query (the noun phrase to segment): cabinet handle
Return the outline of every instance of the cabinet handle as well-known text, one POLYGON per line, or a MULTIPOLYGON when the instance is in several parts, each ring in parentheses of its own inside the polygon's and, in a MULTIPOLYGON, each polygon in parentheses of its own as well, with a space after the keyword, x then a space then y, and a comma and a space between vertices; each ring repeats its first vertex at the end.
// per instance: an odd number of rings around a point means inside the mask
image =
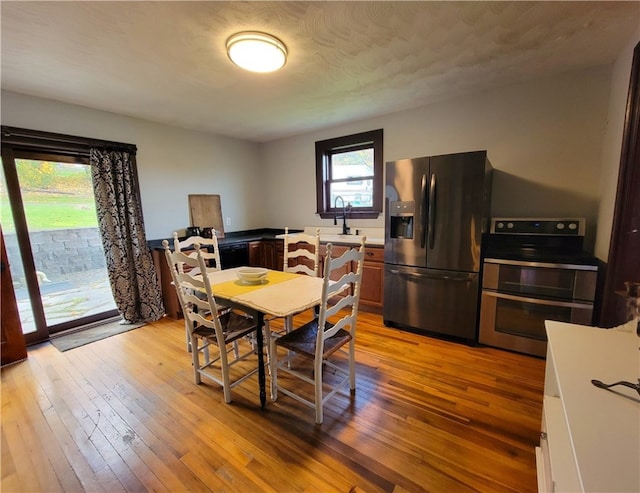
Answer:
POLYGON ((371 256, 375 255, 373 253, 373 252, 368 251, 367 253, 366 251, 366 255, 371 256))

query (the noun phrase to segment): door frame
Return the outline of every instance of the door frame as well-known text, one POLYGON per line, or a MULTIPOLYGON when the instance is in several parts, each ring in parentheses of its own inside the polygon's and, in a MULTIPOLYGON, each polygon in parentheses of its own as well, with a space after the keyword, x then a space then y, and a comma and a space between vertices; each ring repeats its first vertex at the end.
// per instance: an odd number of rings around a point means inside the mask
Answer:
MULTIPOLYGON (((30 300, 41 300, 40 292, 26 218, 24 211, 19 181, 15 164, 15 157, 22 158, 79 163, 90 166, 89 153, 91 147, 100 147, 126 150, 134 154, 138 151, 136 145, 130 144, 13 127, 2 125, 0 129, 2 135, 1 154, 16 231, 16 235, 21 246, 22 261, 30 300)), ((48 340, 50 334, 41 302, 32 303, 36 331, 24 335, 27 345, 48 340)), ((119 314, 116 309, 100 315, 93 315, 82 318, 80 325, 87 325, 104 319, 119 314)), ((78 326, 78 323, 66 322, 55 326, 55 332, 78 326)), ((136 181, 138 199, 140 195, 137 180, 136 181)))
POLYGON ((0 289, 1 297, 0 301, 1 361, 2 366, 20 361, 27 358, 27 354, 25 338, 23 334, 10 271, 10 266, 8 261, 2 229, 0 224, 1 276, 2 288, 0 289))
POLYGON ((624 287, 624 280, 640 280, 640 260, 638 260, 638 252, 633 252, 627 237, 629 234, 640 235, 640 223, 633 224, 634 220, 633 213, 638 214, 636 207, 640 199, 640 42, 634 48, 624 125, 619 172, 612 228, 608 260, 605 277, 600 325, 606 327, 618 325, 625 322, 624 316, 626 300, 620 294, 624 287))

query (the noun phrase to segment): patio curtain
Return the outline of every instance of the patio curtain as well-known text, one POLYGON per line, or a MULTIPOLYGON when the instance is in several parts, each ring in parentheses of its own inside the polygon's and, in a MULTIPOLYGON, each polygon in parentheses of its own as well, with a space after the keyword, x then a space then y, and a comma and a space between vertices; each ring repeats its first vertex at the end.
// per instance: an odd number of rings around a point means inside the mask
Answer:
POLYGON ((115 302, 120 313, 126 323, 148 322, 160 319, 164 314, 162 297, 151 254, 145 236, 142 212, 136 180, 135 153, 125 150, 91 147, 90 152, 90 161, 99 227, 105 254, 107 269, 115 302))

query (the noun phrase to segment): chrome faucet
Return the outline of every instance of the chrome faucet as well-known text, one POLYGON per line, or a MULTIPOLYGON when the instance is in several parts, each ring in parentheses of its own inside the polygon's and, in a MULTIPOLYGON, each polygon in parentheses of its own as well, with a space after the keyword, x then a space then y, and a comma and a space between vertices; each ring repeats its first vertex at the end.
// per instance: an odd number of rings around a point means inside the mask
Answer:
MULTIPOLYGON (((334 208, 338 209, 337 208, 337 202, 339 198, 342 202, 342 207, 343 211, 342 216, 343 221, 342 230, 342 235, 347 235, 350 233, 350 229, 346 223, 346 212, 347 208, 345 204, 344 200, 342 196, 336 196, 334 203, 334 208)), ((334 217, 334 225, 337 225, 338 213, 334 217)), ((349 204, 348 208, 350 209, 351 205, 349 204)))

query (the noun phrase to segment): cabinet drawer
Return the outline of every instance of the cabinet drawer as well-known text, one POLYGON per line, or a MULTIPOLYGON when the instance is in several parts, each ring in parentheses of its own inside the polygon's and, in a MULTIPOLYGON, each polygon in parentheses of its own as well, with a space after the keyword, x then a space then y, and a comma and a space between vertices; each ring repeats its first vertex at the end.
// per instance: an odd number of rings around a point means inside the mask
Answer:
POLYGON ((383 264, 384 258, 384 248, 365 246, 365 261, 379 262, 383 264))

